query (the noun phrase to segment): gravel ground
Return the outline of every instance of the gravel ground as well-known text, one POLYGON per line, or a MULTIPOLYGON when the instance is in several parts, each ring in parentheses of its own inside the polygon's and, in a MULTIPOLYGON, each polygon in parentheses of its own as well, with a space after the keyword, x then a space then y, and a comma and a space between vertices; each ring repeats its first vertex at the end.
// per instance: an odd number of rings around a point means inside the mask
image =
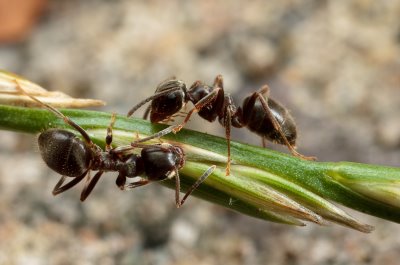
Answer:
MULTIPOLYGON (((321 161, 348 161, 399 166, 400 156, 400 1, 355 0, 351 1, 233 1, 228 5, 213 1, 100 1, 58 0, 49 2, 46 11, 27 39, 18 43, 0 46, 0 68, 15 72, 49 89, 63 91, 74 96, 98 98, 109 102, 105 110, 126 113, 131 106, 152 93, 159 82, 174 75, 189 83, 199 79, 210 83, 218 73, 224 76, 226 90, 233 94, 236 102, 265 83, 271 86, 271 96, 290 108, 300 130, 299 149, 304 154, 317 156, 321 161)), ((399 225, 358 213, 352 212, 359 219, 377 227, 373 234, 364 234, 337 226, 296 228, 255 220, 193 198, 181 209, 174 209, 173 192, 154 185, 131 192, 118 192, 114 185, 114 177, 104 178, 85 204, 79 203, 79 189, 54 197, 50 193, 58 176, 44 165, 38 153, 35 137, 0 131, 0 238, 0 264, 232 264, 398 264, 400 249, 399 225)), ((198 118, 193 118, 191 128, 223 135, 223 129, 217 124, 209 124, 198 118)), ((260 145, 260 139, 243 129, 233 131, 233 139, 260 145)), ((287 151, 271 144, 271 148, 287 151)))

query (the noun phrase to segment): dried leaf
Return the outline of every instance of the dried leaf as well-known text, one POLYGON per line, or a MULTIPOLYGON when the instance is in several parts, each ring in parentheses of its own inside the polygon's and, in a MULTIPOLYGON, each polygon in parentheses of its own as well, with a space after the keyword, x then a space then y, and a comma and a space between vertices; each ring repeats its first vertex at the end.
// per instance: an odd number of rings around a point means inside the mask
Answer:
POLYGON ((34 106, 36 107, 39 105, 28 97, 20 94, 16 87, 16 80, 26 93, 36 96, 41 101, 58 108, 82 108, 89 107, 104 106, 105 102, 100 100, 75 98, 69 96, 59 91, 48 91, 42 87, 26 79, 15 74, 0 70, 0 104, 30 107, 34 106))

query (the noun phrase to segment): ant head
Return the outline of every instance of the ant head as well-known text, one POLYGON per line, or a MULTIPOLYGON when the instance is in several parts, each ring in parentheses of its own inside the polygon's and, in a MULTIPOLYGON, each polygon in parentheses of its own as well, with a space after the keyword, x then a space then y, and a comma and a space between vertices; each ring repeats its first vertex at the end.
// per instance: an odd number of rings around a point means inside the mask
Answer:
POLYGON ((176 146, 166 143, 161 143, 163 144, 150 145, 142 149, 141 153, 141 157, 143 160, 146 175, 151 181, 157 180, 161 180, 167 178, 170 172, 176 171, 183 167, 185 160, 183 149, 180 147, 176 146))
POLYGON ((153 122, 159 122, 167 119, 181 110, 186 101, 186 85, 183 81, 175 79, 169 79, 159 84, 156 90, 156 95, 159 94, 159 96, 153 99, 151 105, 150 120, 153 122))

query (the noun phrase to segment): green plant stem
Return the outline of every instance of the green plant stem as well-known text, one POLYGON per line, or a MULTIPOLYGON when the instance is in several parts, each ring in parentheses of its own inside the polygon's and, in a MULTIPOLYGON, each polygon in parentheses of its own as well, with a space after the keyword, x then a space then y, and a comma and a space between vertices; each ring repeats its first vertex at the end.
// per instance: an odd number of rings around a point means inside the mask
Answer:
MULTIPOLYGON (((324 225, 327 220, 342 224, 364 232, 369 232, 371 227, 360 223, 328 201, 333 201, 362 212, 396 222, 400 222, 399 191, 400 169, 396 168, 345 162, 318 162, 302 160, 287 154, 237 142, 231 142, 233 164, 231 176, 226 177, 224 173, 227 152, 226 139, 185 129, 175 135, 173 134, 166 135, 163 139, 183 146, 187 154, 187 164, 181 171, 183 187, 192 184, 208 165, 216 164, 218 168, 194 194, 199 197, 222 205, 229 208, 258 218, 287 224, 302 225, 301 219, 324 225), (375 192, 371 186, 380 188, 375 192)), ((1 129, 31 133, 38 133, 49 128, 72 129, 48 110, 4 106, 0 106, 0 125, 1 129)), ((77 110, 62 110, 62 112, 88 131, 93 140, 103 147, 107 127, 110 121, 111 113, 77 110)), ((153 134, 164 128, 164 125, 155 125, 143 120, 118 116, 113 128, 115 139, 114 144, 125 145, 134 140, 136 131, 141 137, 153 134)), ((166 182, 165 185, 171 186, 172 182, 166 182)))

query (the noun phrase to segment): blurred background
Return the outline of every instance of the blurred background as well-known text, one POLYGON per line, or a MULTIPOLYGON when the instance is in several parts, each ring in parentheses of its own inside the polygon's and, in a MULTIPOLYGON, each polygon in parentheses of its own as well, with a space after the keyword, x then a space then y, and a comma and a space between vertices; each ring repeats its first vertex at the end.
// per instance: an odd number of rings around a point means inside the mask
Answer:
MULTIPOLYGON (((59 90, 77 97, 87 97, 105 100, 108 104, 103 110, 125 114, 131 106, 153 93, 159 82, 174 75, 190 84, 199 79, 211 84, 218 73, 224 75, 225 87, 239 106, 244 97, 264 84, 270 84, 272 97, 287 106, 296 120, 300 134, 298 142, 299 151, 303 154, 317 156, 320 161, 348 161, 399 166, 400 154, 400 1, 375 1, 371 0, 331 1, 310 0, 306 1, 230 1, 230 5, 217 1, 156 1, 0 0, 0 68, 16 73, 51 90, 59 90)), ((121 192, 114 186, 115 174, 105 176, 85 204, 79 201, 80 189, 75 189, 56 197, 50 194, 59 176, 45 166, 40 157, 34 136, 0 131, 0 264, 291 264, 397 264, 400 257, 400 225, 350 211, 353 215, 377 228, 372 234, 365 234, 335 225, 331 227, 318 227, 312 224, 302 228, 273 224, 237 214, 192 197, 181 210, 175 209, 173 192, 155 184, 130 192, 121 192)), ((224 136, 223 128, 194 116, 190 128, 224 136)), ((233 139, 259 145, 260 139, 245 129, 233 131, 233 139)), ((288 151, 270 143, 269 148, 288 151)))

